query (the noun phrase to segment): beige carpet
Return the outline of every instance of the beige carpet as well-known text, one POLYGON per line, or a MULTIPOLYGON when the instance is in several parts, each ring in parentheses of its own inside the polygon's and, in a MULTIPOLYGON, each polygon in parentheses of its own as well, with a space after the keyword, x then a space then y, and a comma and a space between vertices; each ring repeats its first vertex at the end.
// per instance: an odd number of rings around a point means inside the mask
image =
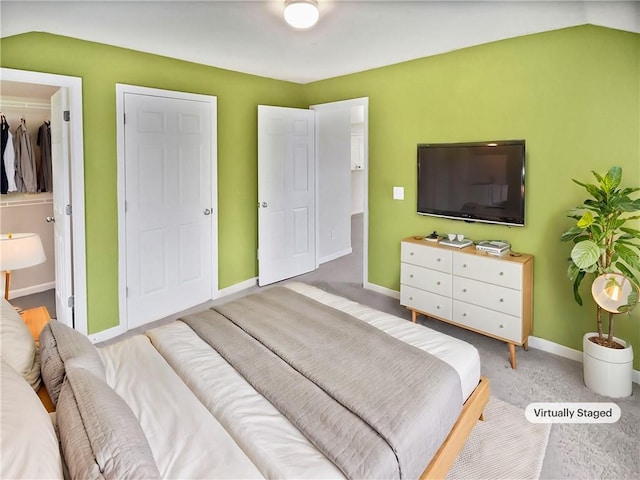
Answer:
POLYGON ((551 428, 551 424, 532 424, 526 420, 524 410, 492 397, 484 411, 484 421, 477 422, 465 445, 456 460, 447 477, 451 480, 460 479, 510 479, 539 479, 551 428))

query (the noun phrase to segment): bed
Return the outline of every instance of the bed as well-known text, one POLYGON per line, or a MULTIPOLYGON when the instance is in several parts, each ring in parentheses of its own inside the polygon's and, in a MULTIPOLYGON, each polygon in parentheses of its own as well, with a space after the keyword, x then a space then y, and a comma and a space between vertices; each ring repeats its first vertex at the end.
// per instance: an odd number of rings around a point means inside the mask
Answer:
POLYGON ((301 283, 293 283, 254 294, 213 309, 130 337, 98 350, 76 332, 54 324, 40 334, 43 379, 57 404, 57 425, 64 462, 72 477, 245 478, 443 478, 490 397, 488 381, 480 376, 478 350, 464 342, 301 283), (261 350, 265 344, 279 353, 255 353, 253 349, 235 347, 236 337, 224 337, 226 326, 208 338, 205 330, 217 322, 224 326, 237 313, 241 330, 255 328, 263 318, 268 336, 261 338, 250 332, 261 350), (375 402, 366 388, 390 363, 401 385, 375 402), (436 386, 417 387, 428 375, 422 365, 424 351, 435 357, 443 373, 436 386), (389 357, 377 341, 388 341, 388 336, 400 351, 409 350, 409 369, 397 353, 389 357), (345 385, 327 393, 317 392, 316 382, 324 387, 327 378, 344 377, 345 385), (353 350, 356 357, 364 357, 368 367, 346 368, 355 359, 343 350, 353 350), (309 344, 318 346, 329 357, 327 366, 322 366, 309 344), (305 348, 283 347, 278 343, 285 337, 299 340, 305 348), (432 400, 430 391, 446 390, 445 399, 432 400), (282 374, 275 374, 272 361, 286 364, 282 374), (413 408, 425 398, 435 409, 413 408), (437 422, 426 434, 422 424, 436 418, 437 422), (361 330, 374 330, 374 341, 365 337, 361 330), (354 338, 349 337, 351 327, 339 322, 354 323, 354 338), (344 335, 347 343, 329 340, 344 335), (268 384, 272 375, 276 385, 274 392, 268 384), (294 317, 285 318, 289 304, 294 317), (252 308, 258 317, 248 320, 252 308), (309 327, 300 317, 309 316, 309 327), (424 391, 413 399, 413 392, 424 391), (287 386, 292 375, 295 383, 287 386))

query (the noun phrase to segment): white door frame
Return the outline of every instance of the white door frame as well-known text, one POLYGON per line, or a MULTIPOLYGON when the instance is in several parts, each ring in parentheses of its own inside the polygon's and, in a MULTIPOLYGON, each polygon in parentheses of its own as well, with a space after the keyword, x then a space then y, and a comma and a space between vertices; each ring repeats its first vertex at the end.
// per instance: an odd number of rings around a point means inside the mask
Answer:
POLYGON ((83 334, 88 334, 87 303, 85 222, 84 179, 83 134, 82 79, 77 77, 4 68, 0 68, 0 78, 4 81, 9 81, 61 87, 67 88, 69 96, 70 126, 69 152, 70 158, 70 177, 72 212, 72 226, 71 230, 72 256, 67 262, 73 263, 74 324, 73 328, 83 334))
MULTIPOLYGON (((368 191, 369 179, 368 156, 368 126, 369 112, 368 114, 369 101, 369 97, 361 97, 352 99, 321 104, 311 105, 309 108, 313 110, 318 110, 321 108, 342 108, 360 106, 364 106, 364 122, 363 131, 364 153, 364 163, 363 167, 365 178, 365 182, 363 206, 363 263, 362 280, 364 288, 371 288, 368 281, 368 191)), ((321 208, 318 197, 319 191, 318 181, 319 177, 319 162, 316 162, 316 212, 321 208)), ((318 227, 319 217, 316 213, 316 249, 319 249, 319 225, 318 227)), ((318 138, 318 124, 321 122, 316 122, 316 138, 318 138)), ((320 154, 316 150, 316 158, 320 158, 320 154)), ((316 141, 316 149, 321 142, 316 141)), ((316 254, 316 260, 320 256, 316 254)), ((318 268, 318 263, 315 268, 318 268)))
POLYGON ((206 102, 211 103, 211 185, 213 190, 212 195, 212 240, 211 245, 212 275, 212 285, 211 298, 214 299, 220 296, 218 289, 218 221, 217 178, 217 97, 206 95, 181 92, 123 84, 116 84, 117 143, 117 194, 118 232, 118 274, 119 324, 101 333, 100 340, 105 340, 126 332, 128 328, 126 286, 126 237, 125 204, 126 195, 125 182, 125 142, 124 133, 125 93, 206 102))

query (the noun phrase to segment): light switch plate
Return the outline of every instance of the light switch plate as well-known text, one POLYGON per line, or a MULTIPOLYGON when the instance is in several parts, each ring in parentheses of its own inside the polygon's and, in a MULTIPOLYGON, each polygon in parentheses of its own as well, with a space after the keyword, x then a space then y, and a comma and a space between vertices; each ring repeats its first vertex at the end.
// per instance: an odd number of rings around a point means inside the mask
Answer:
POLYGON ((393 189, 393 199, 396 200, 404 200, 404 187, 394 186, 393 189))

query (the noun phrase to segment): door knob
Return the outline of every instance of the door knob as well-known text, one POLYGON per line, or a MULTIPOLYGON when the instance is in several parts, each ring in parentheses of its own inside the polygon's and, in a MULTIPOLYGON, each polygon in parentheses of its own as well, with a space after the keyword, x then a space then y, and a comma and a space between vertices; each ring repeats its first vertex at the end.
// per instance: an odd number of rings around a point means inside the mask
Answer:
POLYGON ((203 215, 210 215, 212 213, 211 209, 207 208, 206 208, 203 213, 205 214, 203 215))
POLYGON ((51 216, 47 216, 46 218, 46 222, 51 223, 51 222, 55 222, 55 217, 51 216))

